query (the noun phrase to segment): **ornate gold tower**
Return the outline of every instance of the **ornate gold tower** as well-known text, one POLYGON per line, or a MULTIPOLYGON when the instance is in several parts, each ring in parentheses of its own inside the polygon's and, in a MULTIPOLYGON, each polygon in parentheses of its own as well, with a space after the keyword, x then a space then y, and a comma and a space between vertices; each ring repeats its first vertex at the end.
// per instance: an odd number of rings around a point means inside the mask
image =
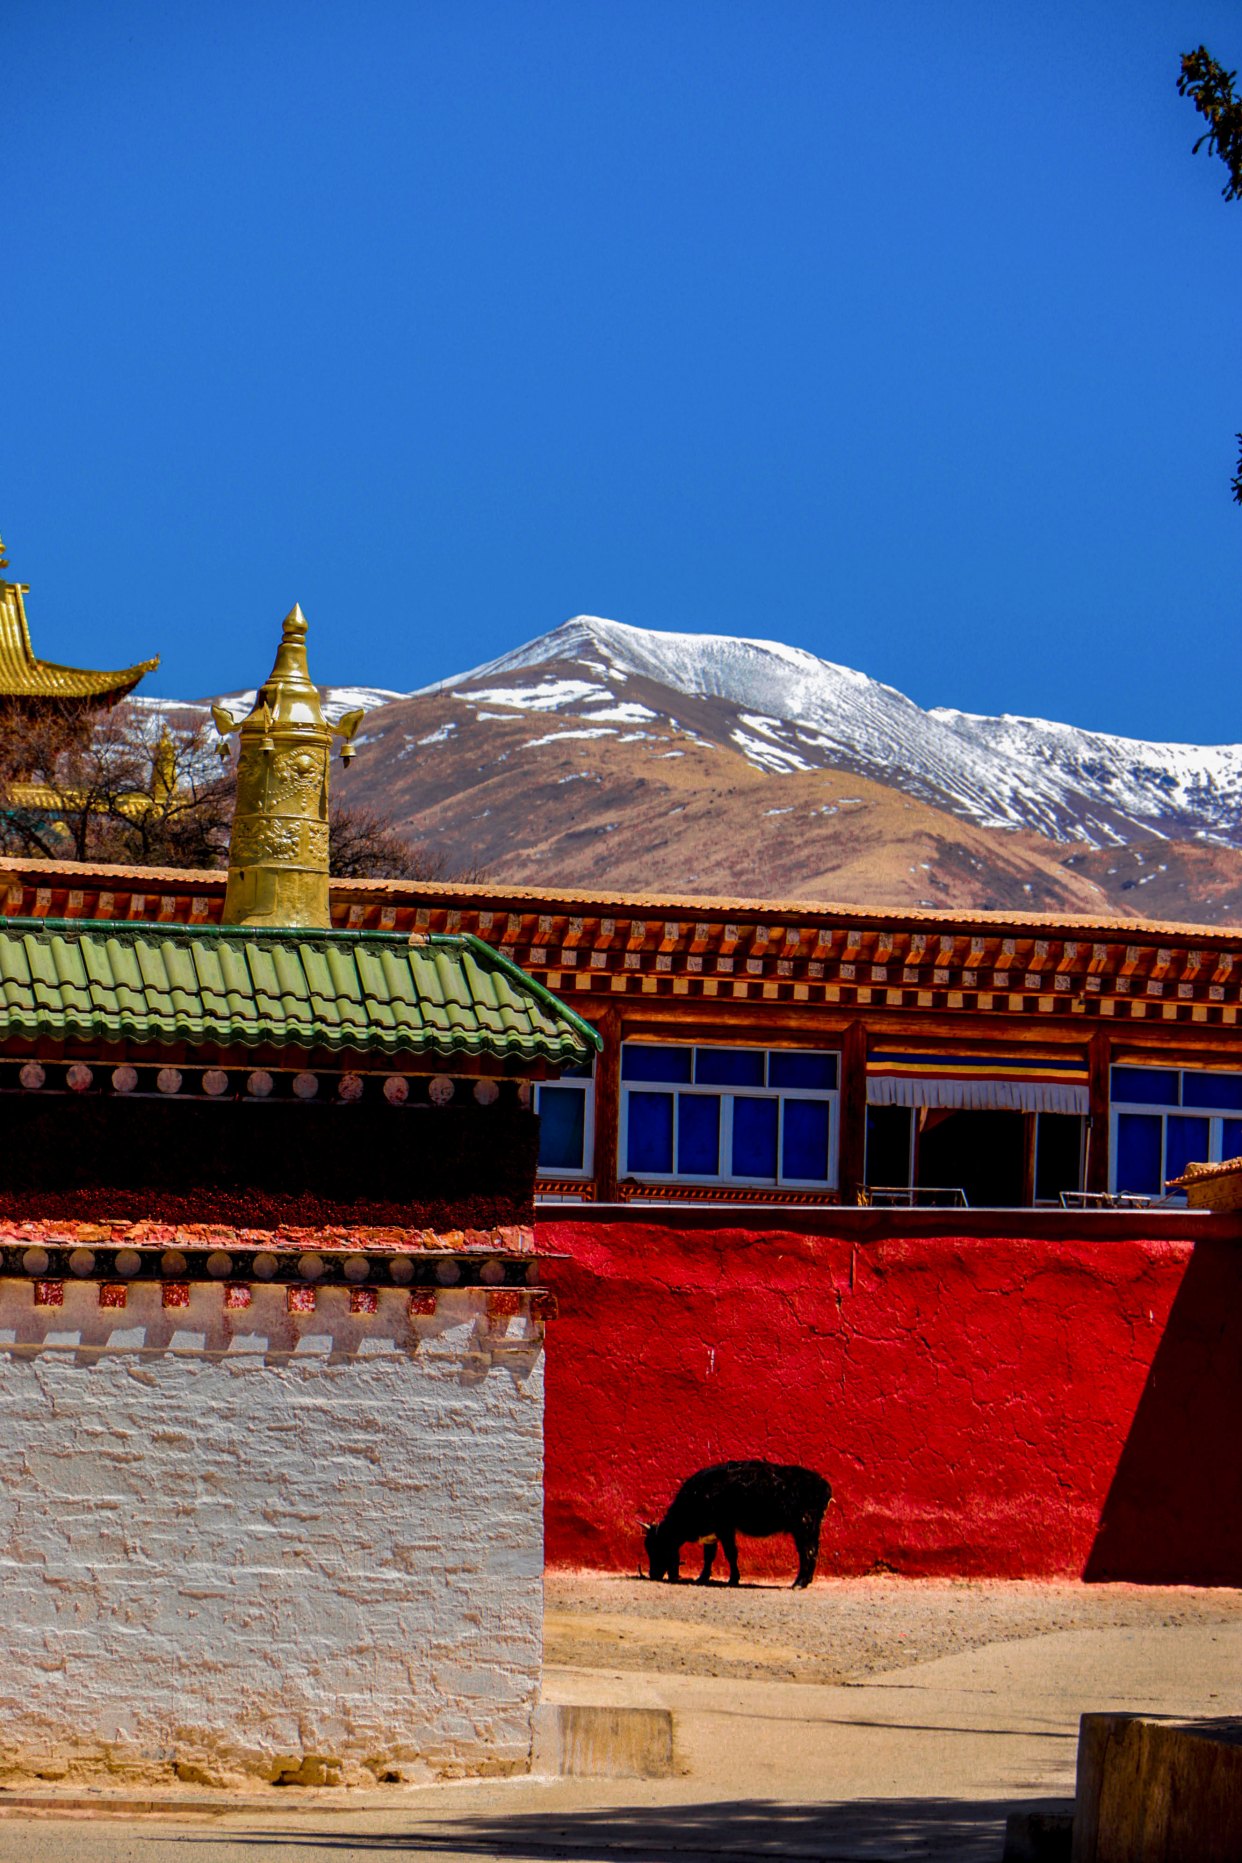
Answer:
POLYGON ((218 706, 212 713, 223 740, 236 731, 240 742, 236 805, 230 841, 227 886, 222 918, 228 924, 320 928, 329 927, 329 763, 333 736, 344 738, 347 748, 364 714, 361 709, 345 714, 334 728, 324 718, 317 689, 310 680, 306 655, 307 621, 296 603, 283 623, 282 638, 271 674, 258 692, 251 712, 240 722, 218 706))

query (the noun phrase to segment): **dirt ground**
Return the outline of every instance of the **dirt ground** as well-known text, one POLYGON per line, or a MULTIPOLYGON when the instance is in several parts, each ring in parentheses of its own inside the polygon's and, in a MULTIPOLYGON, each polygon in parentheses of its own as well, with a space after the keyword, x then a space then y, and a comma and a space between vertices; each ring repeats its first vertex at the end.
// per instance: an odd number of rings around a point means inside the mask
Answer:
POLYGON ((1145 1714, 1242 1718, 1242 1591, 1019 1583, 827 1579, 800 1593, 763 1582, 739 1588, 656 1585, 627 1576, 556 1572, 547 1578, 547 1701, 666 1708, 674 1716, 674 1773, 664 1778, 524 1777, 366 1790, 302 1788, 232 1796, 180 1787, 136 1817, 137 1803, 43 1786, 37 1798, 0 1795, 0 1863, 166 1863, 209 1855, 214 1863, 249 1863, 285 1853, 303 1863, 364 1863, 383 1854, 439 1863, 700 1863, 782 1857, 862 1863, 998 1863, 1007 1815, 1017 1807, 1066 1810, 1073 1800, 1079 1714, 1121 1707, 1145 1714))
POLYGON ((1242 1622, 1242 1590, 1019 1581, 919 1580, 880 1578, 819 1580, 805 1593, 761 1582, 739 1586, 653 1583, 631 1576, 559 1571, 545 1579, 545 1663, 558 1668, 656 1672, 719 1678, 841 1684, 989 1645, 1066 1631, 1224 1624, 1242 1622))

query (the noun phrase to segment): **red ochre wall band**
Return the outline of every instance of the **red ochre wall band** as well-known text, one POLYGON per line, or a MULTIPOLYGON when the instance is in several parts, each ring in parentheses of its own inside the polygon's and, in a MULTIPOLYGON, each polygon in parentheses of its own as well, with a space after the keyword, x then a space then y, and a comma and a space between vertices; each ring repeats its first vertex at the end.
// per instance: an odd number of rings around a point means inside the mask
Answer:
MULTIPOLYGON (((819 1572, 1110 1579, 1242 1584, 1242 1460, 1236 1448, 1236 1418, 1242 1411, 1242 1248, 1234 1241, 912 1237, 863 1242, 775 1227, 682 1226, 654 1211, 649 1218, 548 1219, 538 1226, 538 1248, 573 1257, 548 1266, 563 1316, 547 1369, 546 1540, 548 1563, 636 1570, 643 1520, 659 1518, 683 1477, 711 1462, 753 1456, 805 1464, 827 1475, 836 1493, 825 1524, 819 1572)), ((793 1575, 792 1549, 777 1540, 745 1546, 742 1575, 793 1575)), ((683 1571, 698 1570, 689 1547, 683 1571)))

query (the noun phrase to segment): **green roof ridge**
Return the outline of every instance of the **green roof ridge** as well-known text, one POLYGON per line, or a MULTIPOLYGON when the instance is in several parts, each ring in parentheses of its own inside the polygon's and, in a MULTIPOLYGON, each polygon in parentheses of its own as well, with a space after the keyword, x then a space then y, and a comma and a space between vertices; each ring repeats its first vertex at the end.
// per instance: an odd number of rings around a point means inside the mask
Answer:
POLYGON ((0 921, 0 1034, 95 1040, 311 1048, 379 1053, 484 1056, 504 1062, 542 1060, 554 1065, 584 1059, 600 1042, 593 1027, 491 945, 469 933, 415 933, 339 928, 240 927, 165 921, 13 917, 0 921), (385 953, 384 963, 361 965, 362 952, 385 953), (173 960, 174 950, 202 954, 173 960))
POLYGON ((557 997, 543 984, 525 972, 510 958, 475 933, 433 934, 434 937, 458 937, 492 961, 507 974, 522 981, 525 986, 538 1000, 571 1023, 598 1052, 602 1052, 604 1046, 602 1033, 557 997))

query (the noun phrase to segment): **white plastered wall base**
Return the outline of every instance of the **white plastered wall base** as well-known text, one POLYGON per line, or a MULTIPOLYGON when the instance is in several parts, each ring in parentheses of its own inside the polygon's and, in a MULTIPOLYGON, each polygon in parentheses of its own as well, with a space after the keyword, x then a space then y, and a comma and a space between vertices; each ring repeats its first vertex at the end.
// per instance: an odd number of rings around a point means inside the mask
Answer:
POLYGON ((526 1767, 541 1667, 543 1366, 540 1330, 521 1317, 489 1327, 483 1291, 444 1292, 434 1317, 409 1317, 401 1291, 382 1292, 375 1316, 350 1316, 347 1289, 321 1290, 315 1314, 287 1315, 284 1288, 256 1287, 248 1311, 225 1311, 220 1287, 193 1286, 188 1308, 164 1311, 158 1285, 131 1286, 125 1311, 100 1310, 95 1285, 67 1283, 62 1308, 34 1308, 29 1284, 0 1282, 0 1431, 6 1476, 0 1494, 0 1725, 0 1778, 110 1773, 224 1783, 243 1778, 363 1781, 526 1767))

